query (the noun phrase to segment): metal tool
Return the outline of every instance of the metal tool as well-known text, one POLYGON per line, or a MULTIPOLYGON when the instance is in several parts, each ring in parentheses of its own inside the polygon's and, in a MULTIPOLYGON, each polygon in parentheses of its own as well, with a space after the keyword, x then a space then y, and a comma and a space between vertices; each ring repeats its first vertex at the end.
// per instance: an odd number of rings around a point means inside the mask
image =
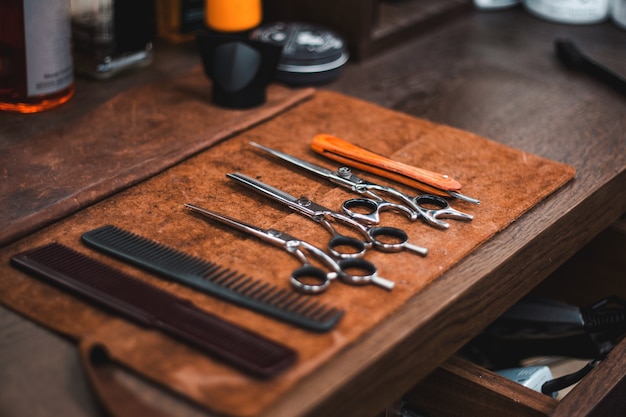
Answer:
POLYGON ((332 171, 254 142, 250 142, 250 144, 285 161, 326 179, 338 185, 370 198, 351 199, 344 202, 342 206, 343 210, 352 217, 369 224, 378 224, 380 220, 380 212, 389 209, 399 210, 407 214, 412 221, 422 218, 429 224, 438 228, 447 229, 449 224, 439 219, 446 218, 467 221, 474 219, 472 215, 453 209, 443 197, 432 195, 423 195, 412 197, 394 188, 373 183, 354 175, 348 167, 341 167, 336 171, 332 171), (404 204, 396 204, 383 199, 375 191, 383 192, 400 200, 404 204), (367 209, 367 212, 356 212, 355 208, 367 209))
POLYGON ((318 153, 343 164, 382 176, 416 188, 427 193, 442 196, 450 196, 458 199, 476 204, 481 203, 477 199, 469 197, 460 193, 461 185, 458 181, 446 175, 419 168, 393 160, 331 135, 325 134, 319 134, 312 140, 311 149, 318 153))
POLYGON ((393 289, 395 283, 378 275, 376 267, 371 263, 361 258, 348 259, 337 261, 315 246, 288 234, 274 229, 263 229, 225 215, 214 212, 191 204, 185 204, 186 208, 204 217, 219 221, 234 228, 257 237, 266 242, 282 248, 299 260, 303 265, 293 271, 290 280, 291 285, 298 291, 310 294, 316 294, 324 292, 333 280, 338 278, 344 282, 355 285, 374 284, 388 290, 393 289), (320 263, 327 267, 330 273, 312 264, 306 254, 314 258, 320 263))
POLYGON ((337 257, 345 259, 355 257, 361 257, 367 248, 371 246, 381 251, 388 252, 397 252, 405 249, 425 257, 429 249, 409 243, 407 233, 400 229, 392 227, 372 227, 364 225, 350 217, 322 206, 304 197, 297 198, 287 193, 269 185, 240 173, 226 174, 230 178, 289 207, 299 213, 320 224, 333 235, 328 246, 330 252, 337 257), (337 221, 356 230, 364 237, 365 241, 340 234, 333 226, 333 221, 337 221), (356 250, 347 252, 340 250, 345 246, 356 250))

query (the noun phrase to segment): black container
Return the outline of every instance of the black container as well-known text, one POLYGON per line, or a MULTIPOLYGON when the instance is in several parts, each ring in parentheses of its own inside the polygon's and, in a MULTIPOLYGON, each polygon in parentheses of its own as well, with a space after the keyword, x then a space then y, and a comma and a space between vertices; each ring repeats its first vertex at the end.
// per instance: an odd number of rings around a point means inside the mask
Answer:
POLYGON ((303 23, 290 23, 279 22, 259 27, 250 34, 252 39, 277 45, 283 48, 275 76, 275 80, 290 85, 314 85, 327 83, 337 78, 340 74, 342 66, 347 62, 349 56, 344 40, 336 33, 324 27, 303 23))

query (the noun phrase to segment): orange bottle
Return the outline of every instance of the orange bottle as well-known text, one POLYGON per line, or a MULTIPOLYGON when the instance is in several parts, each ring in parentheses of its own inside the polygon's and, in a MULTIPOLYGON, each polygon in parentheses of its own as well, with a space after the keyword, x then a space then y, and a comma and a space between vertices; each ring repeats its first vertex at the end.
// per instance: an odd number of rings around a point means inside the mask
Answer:
POLYGON ((206 0, 205 7, 205 21, 208 27, 219 32, 240 32, 249 30, 259 25, 262 19, 262 4, 261 0, 206 0))
POLYGON ((28 113, 38 112, 55 107, 69 100, 74 92, 74 75, 71 48, 70 0, 1 0, 0 5, 0 110, 28 113))

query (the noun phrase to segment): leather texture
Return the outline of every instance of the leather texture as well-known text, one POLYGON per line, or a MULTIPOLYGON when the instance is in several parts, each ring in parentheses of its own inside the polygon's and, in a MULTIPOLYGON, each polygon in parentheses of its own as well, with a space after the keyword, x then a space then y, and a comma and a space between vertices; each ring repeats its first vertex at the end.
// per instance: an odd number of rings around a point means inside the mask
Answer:
MULTIPOLYGON (((44 325, 85 344, 104 346, 113 361, 214 411, 235 416, 257 416, 335 354, 355 342, 472 251, 576 176, 572 167, 499 144, 469 132, 414 117, 336 93, 320 90, 309 100, 213 146, 143 182, 118 193, 3 248, 0 253, 0 300, 7 306, 44 325), (316 202, 334 209, 353 194, 285 165, 249 145, 250 140, 333 169, 337 166, 309 149, 313 136, 326 132, 400 161, 449 175, 461 181, 464 193, 482 200, 480 206, 453 200, 454 208, 474 215, 473 222, 450 221, 450 229, 442 231, 393 213, 384 213, 383 224, 406 229, 412 243, 430 248, 425 258, 406 252, 390 254, 372 251, 366 257, 378 267, 380 274, 396 283, 391 292, 374 286, 353 286, 335 281, 319 300, 347 310, 335 330, 322 334, 301 330, 143 272, 91 250, 79 243, 82 233, 110 223, 175 248, 288 288, 289 273, 300 264, 288 253, 225 226, 203 220, 186 212, 182 204, 191 203, 265 227, 280 229, 323 248, 331 235, 317 224, 226 179, 228 172, 240 172, 296 195, 305 195, 316 202), (102 260, 159 287, 192 301, 195 305, 297 350, 299 361, 285 373, 268 381, 258 381, 158 332, 144 329, 92 306, 9 266, 10 255, 54 240, 102 260)), ((174 106, 169 114, 161 113, 162 120, 178 117, 174 106)))
POLYGON ((121 94, 104 104, 98 109, 60 129, 12 145, 0 154, 0 164, 4 177, 0 201, 0 246, 7 243, 145 179, 233 134, 240 132, 275 115, 301 100, 311 96, 313 89, 292 89, 276 84, 267 89, 267 101, 262 105, 244 110, 233 110, 212 105, 211 84, 199 66, 184 77, 163 83, 147 85, 121 94))

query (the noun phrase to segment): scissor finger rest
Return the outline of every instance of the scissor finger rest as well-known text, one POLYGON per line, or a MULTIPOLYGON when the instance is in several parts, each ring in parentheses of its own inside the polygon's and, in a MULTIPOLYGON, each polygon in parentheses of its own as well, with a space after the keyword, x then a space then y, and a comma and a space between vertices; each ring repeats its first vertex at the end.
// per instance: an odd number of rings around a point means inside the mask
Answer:
POLYGON ((419 195, 413 198, 413 200, 418 207, 427 215, 436 219, 443 218, 448 218, 458 220, 469 221, 473 220, 473 215, 453 209, 445 199, 441 197, 433 195, 419 195))
POLYGON ((429 249, 408 243, 408 236, 406 232, 400 229, 393 227, 375 227, 370 229, 369 233, 372 238, 375 247, 379 250, 385 252, 398 252, 404 250, 409 250, 422 256, 426 256, 429 249))
POLYGON ((343 260, 338 263, 341 269, 339 277, 344 282, 355 285, 375 284, 387 290, 392 290, 396 283, 378 275, 376 267, 368 261, 364 259, 346 259, 348 260, 343 260))

